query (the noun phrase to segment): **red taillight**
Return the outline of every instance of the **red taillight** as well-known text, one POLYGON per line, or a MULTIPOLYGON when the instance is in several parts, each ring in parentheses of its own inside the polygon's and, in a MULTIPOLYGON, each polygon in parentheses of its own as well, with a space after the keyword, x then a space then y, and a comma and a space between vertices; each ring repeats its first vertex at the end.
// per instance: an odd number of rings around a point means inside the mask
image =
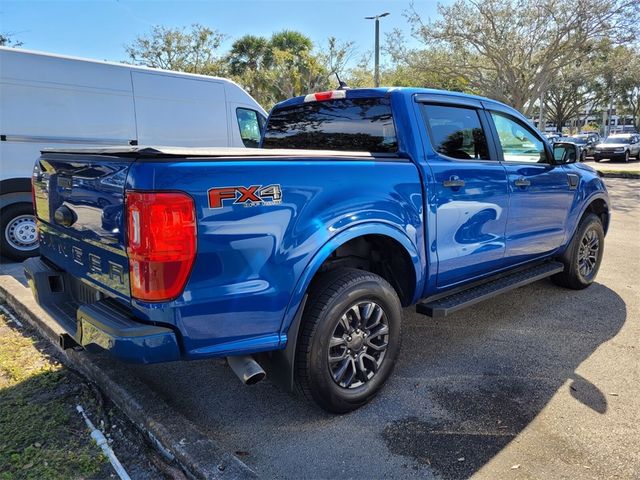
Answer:
POLYGON ((147 301, 164 301, 173 299, 182 293, 193 264, 196 252, 196 230, 195 211, 193 199, 185 193, 173 192, 149 192, 127 191, 125 200, 127 221, 127 252, 129 257, 131 294, 136 299, 147 301))

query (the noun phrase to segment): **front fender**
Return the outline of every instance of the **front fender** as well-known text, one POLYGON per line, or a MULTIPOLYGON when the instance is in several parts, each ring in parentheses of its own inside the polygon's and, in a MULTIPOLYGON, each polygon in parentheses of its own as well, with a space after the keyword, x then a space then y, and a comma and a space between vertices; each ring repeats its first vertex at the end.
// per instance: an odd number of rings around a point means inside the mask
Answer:
POLYGON ((302 300, 312 280, 325 260, 340 246, 355 238, 367 235, 383 235, 397 241, 403 246, 410 257, 414 268, 415 282, 416 287, 414 293, 412 303, 416 302, 424 287, 424 277, 423 272, 425 267, 423 258, 419 254, 418 249, 404 232, 393 225, 380 222, 366 222, 353 225, 331 238, 321 246, 301 274, 289 302, 280 330, 281 338, 285 339, 296 314, 301 306, 302 300))
MULTIPOLYGON (((607 207, 609 216, 611 215, 610 210, 610 200, 605 190, 599 190, 592 193, 579 202, 578 206, 572 210, 572 212, 567 223, 567 233, 564 244, 559 253, 563 253, 571 242, 576 231, 579 225, 580 220, 584 215, 592 203, 597 200, 603 200, 607 207)), ((608 225, 603 225, 606 234, 607 233, 608 225)), ((610 219, 608 223, 610 224, 610 219)))

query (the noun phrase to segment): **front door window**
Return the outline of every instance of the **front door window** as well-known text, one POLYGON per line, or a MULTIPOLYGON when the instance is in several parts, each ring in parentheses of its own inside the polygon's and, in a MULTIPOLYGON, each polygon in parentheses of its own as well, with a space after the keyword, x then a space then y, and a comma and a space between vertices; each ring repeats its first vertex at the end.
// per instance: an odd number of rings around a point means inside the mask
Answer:
POLYGON ((505 162, 532 163, 547 163, 547 158, 543 142, 524 125, 506 116, 496 112, 491 113, 497 131, 505 162))

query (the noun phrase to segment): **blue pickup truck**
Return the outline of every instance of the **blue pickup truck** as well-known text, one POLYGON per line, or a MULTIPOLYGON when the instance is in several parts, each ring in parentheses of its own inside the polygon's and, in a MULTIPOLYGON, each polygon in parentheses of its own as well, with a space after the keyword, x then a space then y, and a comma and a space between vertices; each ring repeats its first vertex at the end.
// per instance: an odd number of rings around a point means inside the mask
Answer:
POLYGON ((268 376, 299 391, 331 412, 348 412, 368 402, 389 377, 400 348, 402 308, 415 305, 418 312, 436 318, 545 277, 566 288, 581 289, 593 283, 601 261, 610 214, 606 186, 594 170, 578 162, 576 146, 567 142, 550 146, 522 115, 508 106, 485 98, 425 88, 340 89, 291 99, 275 106, 262 130, 261 149, 197 149, 146 147, 43 151, 33 173, 33 187, 40 239, 40 256, 25 262, 26 275, 37 300, 61 324, 61 347, 105 350, 124 361, 149 363, 225 356, 235 373, 248 385, 268 376))

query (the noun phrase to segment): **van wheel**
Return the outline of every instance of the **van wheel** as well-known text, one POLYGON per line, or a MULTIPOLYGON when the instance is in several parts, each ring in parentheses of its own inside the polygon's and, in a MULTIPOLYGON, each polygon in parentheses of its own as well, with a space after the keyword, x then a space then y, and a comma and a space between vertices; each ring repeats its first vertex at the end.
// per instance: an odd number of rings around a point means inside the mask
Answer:
POLYGON ((336 413, 346 413, 366 404, 379 390, 392 372, 400 347, 402 310, 399 298, 389 283, 378 275, 365 271, 343 268, 321 275, 312 284, 297 347, 295 367, 296 382, 303 395, 328 411, 336 413))
POLYGON ((590 213, 583 218, 573 238, 562 259, 565 266, 564 271, 551 277, 552 281, 558 285, 577 290, 586 288, 594 281, 600 266, 604 249, 604 231, 601 220, 597 215, 590 213))
POLYGON ((18 261, 22 261, 38 254, 38 243, 36 222, 32 205, 29 203, 23 202, 10 205, 4 208, 0 213, 0 231, 2 235, 0 241, 2 256, 18 261))

